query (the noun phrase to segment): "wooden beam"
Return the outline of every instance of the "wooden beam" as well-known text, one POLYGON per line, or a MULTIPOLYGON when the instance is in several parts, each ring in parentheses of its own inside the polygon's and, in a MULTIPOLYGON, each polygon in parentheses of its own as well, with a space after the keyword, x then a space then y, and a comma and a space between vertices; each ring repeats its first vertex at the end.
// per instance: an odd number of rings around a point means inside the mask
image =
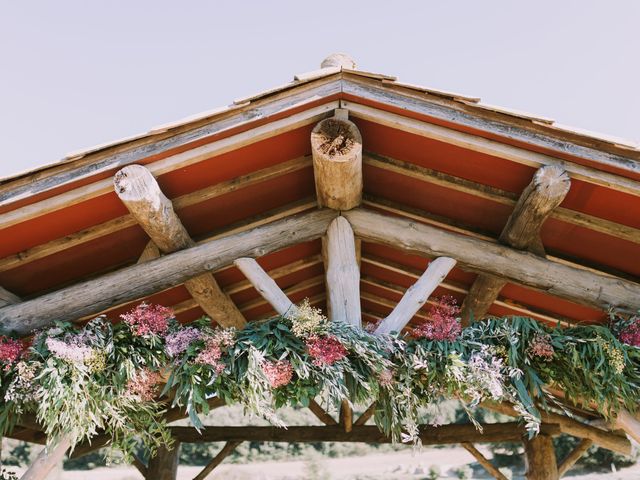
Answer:
MULTIPOLYGON (((199 434, 193 427, 171 427, 172 435, 182 442, 188 443, 228 441, 245 441, 264 442, 268 441, 301 443, 308 442, 354 442, 377 443, 391 443, 391 438, 387 437, 375 426, 354 426, 351 432, 346 432, 341 425, 335 426, 290 426, 286 428, 245 426, 237 427, 204 427, 199 434)), ((475 443, 485 443, 509 441, 521 441, 526 430, 517 422, 483 425, 481 431, 471 424, 464 424, 446 425, 437 427, 429 426, 420 427, 419 435, 423 445, 457 444, 464 440, 475 443)), ((557 425, 543 424, 541 431, 549 435, 557 435, 561 432, 557 425)))
MULTIPOLYGON (((93 452, 111 443, 111 436, 101 433, 91 438, 90 442, 83 442, 76 446, 70 456, 71 459, 78 458, 93 452)), ((185 407, 169 407, 163 416, 163 420, 169 423, 189 417, 185 407)), ((224 406, 225 402, 219 398, 209 398, 207 402, 211 410, 224 406)))
POLYGON ((524 439, 526 466, 527 464, 526 476, 527 480, 558 480, 559 476, 555 453, 552 438, 542 433, 531 439, 524 439))
POLYGON ((277 313, 283 316, 289 313, 294 313, 296 307, 276 283, 253 258, 239 258, 234 261, 234 265, 240 270, 263 298, 269 302, 277 313))
POLYGON ((315 183, 319 206, 332 208, 338 210, 348 210, 361 204, 363 186, 362 167, 362 138, 356 125, 349 120, 339 111, 337 116, 323 120, 314 127, 311 134, 311 146, 313 159, 315 183))
POLYGON ((47 446, 41 451, 33 462, 22 476, 20 480, 43 480, 60 461, 62 461, 67 451, 71 445, 70 437, 62 437, 55 446, 47 446))
POLYGON ((339 424, 335 421, 333 417, 326 412, 316 401, 312 399, 309 403, 309 410, 324 424, 328 426, 334 426, 339 424))
POLYGON ((179 462, 180 442, 176 440, 173 444, 170 449, 164 446, 158 447, 156 455, 150 458, 147 470, 146 480, 177 480, 177 470, 179 462))
POLYGON ((376 334, 387 334, 393 332, 400 332, 427 301, 429 297, 438 286, 444 279, 457 262, 454 259, 446 257, 439 257, 432 261, 422 276, 406 292, 400 301, 391 313, 381 323, 375 331, 376 334))
MULTIPOLYGON (((497 237, 490 233, 461 222, 445 217, 434 215, 421 209, 416 208, 371 195, 365 195, 363 199, 363 205, 378 210, 391 213, 404 218, 408 218, 449 231, 459 233, 474 238, 480 239, 492 243, 499 243, 497 237)), ((593 272, 608 276, 612 278, 626 278, 633 281, 639 281, 639 277, 631 275, 601 264, 594 265, 593 263, 576 263, 575 259, 570 259, 558 256, 558 254, 553 255, 548 252, 546 256, 549 260, 584 270, 593 272)), ((581 262, 587 262, 583 259, 580 259, 581 262)))
MULTIPOLYGON (((65 236, 0 259, 0 271, 9 270, 70 248, 75 247, 104 236, 118 232, 136 225, 136 220, 128 214, 65 236)), ((178 212, 183 209, 211 199, 217 198, 272 179, 313 166, 310 155, 281 163, 238 177, 197 190, 172 199, 174 209, 178 212)))
MULTIPOLYGON (((331 101, 326 103, 253 128, 188 150, 170 155, 149 164, 152 173, 157 176, 191 165, 248 145, 315 123, 324 118, 338 106, 338 101, 331 101)), ((77 204, 110 192, 112 187, 111 179, 103 179, 40 201, 24 206, 0 215, 0 229, 73 205, 77 204)), ((114 170, 149 158, 152 150, 142 147, 137 155, 123 155, 116 161, 110 162, 109 168, 102 168, 102 165, 92 164, 83 169, 86 173, 84 177, 96 176, 100 171, 114 170)), ((81 180, 83 176, 76 172, 75 176, 69 171, 58 184, 81 180)), ((15 200, 18 196, 10 194, 0 196, 0 205, 15 200)), ((33 195, 34 189, 33 185, 28 185, 22 197, 33 195)), ((190 142, 194 141, 193 131, 189 133, 190 142)))
POLYGON ((4 306, 18 303, 21 301, 20 297, 7 290, 0 286, 0 307, 4 306))
MULTIPOLYGON (((528 250, 535 254, 544 256, 544 251, 540 239, 540 231, 544 222, 554 210, 564 199, 570 188, 570 181, 568 175, 562 170, 555 166, 546 166, 536 171, 532 180, 522 193, 509 218, 499 238, 499 242, 520 250, 528 250)), ((467 326, 472 319, 479 320, 485 316, 491 306, 498 297, 500 292, 507 282, 497 276, 480 274, 474 282, 468 295, 465 299, 462 308, 461 314, 463 326, 467 326)))
MULTIPOLYGON (((557 424, 561 427, 562 432, 582 439, 590 439, 600 447, 625 455, 630 455, 631 451, 631 444, 628 439, 623 436, 584 423, 572 418, 552 412, 540 410, 541 419, 543 422, 557 424)), ((480 406, 494 411, 517 418, 521 415, 510 405, 505 403, 483 402, 480 406)))
POLYGON ((509 281, 531 287, 568 300, 606 310, 612 306, 633 309, 640 309, 640 285, 635 283, 598 274, 568 266, 540 258, 532 254, 453 233, 399 218, 395 218, 363 209, 356 209, 344 213, 357 234, 365 239, 424 255, 433 256, 451 256, 456 258, 460 264, 470 269, 503 277, 509 281))
POLYGON ((217 466, 221 464, 223 460, 233 452, 242 442, 236 441, 231 442, 226 442, 225 444, 218 454, 195 476, 193 480, 204 480, 217 466))
POLYGON ((499 471, 472 443, 464 442, 460 444, 464 448, 469 452, 488 473, 498 480, 508 480, 506 476, 499 471))
MULTIPOLYGON (((569 319, 556 315, 551 316, 544 312, 538 311, 515 303, 511 300, 499 298, 494 303, 499 306, 507 308, 514 311, 523 316, 527 316, 547 322, 553 325, 559 324, 563 326, 568 326, 576 322, 569 319)), ((379 257, 372 255, 363 256, 363 262, 373 265, 380 268, 394 272, 415 280, 419 279, 422 273, 416 269, 379 257)), ((371 285, 378 288, 382 288, 396 294, 402 295, 404 290, 400 286, 372 278, 368 276, 362 276, 361 283, 371 285)), ((445 279, 440 285, 440 287, 454 293, 468 294, 469 288, 458 282, 445 279)))
POLYGON ((590 439, 582 439, 580 443, 561 461, 558 467, 558 473, 559 477, 564 476, 586 452, 593 444, 593 441, 590 439))
POLYGON ((624 430, 627 434, 637 442, 640 442, 640 420, 625 409, 622 409, 618 414, 615 422, 616 428, 620 428, 624 430))
POLYGON ((0 331, 13 332, 24 335, 35 329, 45 327, 58 321, 70 320, 102 311, 112 306, 140 298, 181 283, 188 279, 207 271, 213 271, 231 263, 236 258, 246 256, 262 256, 291 245, 315 239, 324 234, 329 223, 336 216, 336 212, 329 210, 321 210, 290 217, 241 233, 224 237, 204 244, 169 254, 152 261, 126 268, 86 282, 59 290, 16 305, 7 306, 0 309, 0 331))
MULTIPOLYGON (((139 165, 130 165, 117 172, 113 179, 116 192, 131 214, 163 253, 169 253, 191 247, 196 245, 175 212, 172 203, 162 192, 156 180, 147 168, 139 165)), ((222 291, 212 274, 208 272, 189 279, 185 283, 185 287, 206 314, 223 327, 241 328, 246 324, 246 320, 229 296, 222 291)))
MULTIPOLYGON (((443 187, 506 206, 514 207, 518 201, 518 195, 512 192, 466 179, 411 163, 372 153, 366 151, 363 155, 364 165, 410 177, 419 181, 443 187)), ((625 240, 636 243, 640 243, 640 229, 601 218, 563 207, 558 207, 550 213, 550 218, 625 240)), ((549 168, 558 168, 553 165, 549 168)))
POLYGON ((360 281, 360 270, 358 265, 353 231, 347 220, 343 217, 338 217, 329 224, 326 236, 327 264, 326 279, 328 302, 331 321, 342 321, 361 328, 360 281))
MULTIPOLYGON (((571 177, 593 184, 640 196, 640 182, 621 176, 548 155, 525 149, 431 123, 425 122, 350 101, 344 100, 341 103, 342 107, 348 109, 351 117, 359 118, 435 140, 536 168, 548 165, 556 165, 567 171, 571 177)), ((640 169, 637 165, 637 161, 628 158, 612 161, 612 166, 636 175, 640 169)), ((544 137, 551 149, 558 145, 557 141, 549 136, 538 135, 536 141, 544 137)), ((512 126, 505 126, 502 135, 509 138, 516 129, 512 126)), ((494 122, 484 122, 478 129, 488 131, 493 130, 494 122)), ((592 149, 591 152, 601 156, 595 162, 607 160, 601 150, 592 149)), ((452 122, 459 123, 462 117, 457 114, 452 122)), ((522 140, 526 143, 532 143, 527 140, 522 140)), ((575 156, 582 156, 576 152, 575 156)))

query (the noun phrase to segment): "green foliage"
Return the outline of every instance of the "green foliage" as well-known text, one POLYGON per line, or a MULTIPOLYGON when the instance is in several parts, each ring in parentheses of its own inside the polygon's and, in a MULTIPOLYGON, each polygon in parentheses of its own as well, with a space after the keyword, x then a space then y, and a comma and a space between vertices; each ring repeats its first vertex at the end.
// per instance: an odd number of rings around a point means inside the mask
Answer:
POLYGON ((538 409, 560 406, 542 387, 551 385, 565 392, 569 401, 600 404, 604 416, 612 417, 622 407, 635 412, 640 391, 640 349, 620 343, 606 326, 582 326, 563 329, 546 327, 529 318, 492 319, 474 323, 452 342, 369 334, 344 322, 329 322, 317 311, 304 304, 289 315, 250 323, 242 331, 212 329, 207 318, 184 327, 162 317, 162 309, 138 309, 134 320, 148 324, 125 321, 114 325, 102 318, 91 321, 82 330, 65 322, 37 335, 27 354, 19 361, 7 364, 0 372, 0 432, 9 430, 21 414, 35 413, 52 443, 68 436, 74 445, 105 431, 114 438, 113 446, 128 456, 141 446, 151 452, 159 445, 171 442, 161 415, 172 397, 172 405, 185 407, 192 425, 202 427, 201 417, 209 412, 208 401, 215 396, 231 404, 241 404, 246 411, 277 425, 285 425, 277 411, 286 405, 307 407, 311 399, 320 398, 327 408, 335 410, 344 398, 354 405, 368 405, 376 401, 375 424, 396 441, 417 442, 423 413, 449 398, 459 399, 473 421, 470 409, 485 400, 508 401, 514 404, 531 435, 537 432, 540 417, 538 409), (165 383, 160 403, 154 390, 157 383, 165 383))

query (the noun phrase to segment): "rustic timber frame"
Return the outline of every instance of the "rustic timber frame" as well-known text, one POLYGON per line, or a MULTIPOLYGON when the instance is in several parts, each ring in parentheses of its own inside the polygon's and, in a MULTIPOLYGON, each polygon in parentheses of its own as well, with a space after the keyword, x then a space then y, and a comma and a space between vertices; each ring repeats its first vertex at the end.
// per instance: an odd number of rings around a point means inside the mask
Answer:
MULTIPOLYGON (((117 312, 134 302, 185 287, 187 295, 171 306, 187 321, 203 311, 220 325, 241 327, 248 321, 275 313, 288 315, 302 295, 325 307, 330 321, 345 321, 359 327, 375 322, 375 333, 401 332, 413 322, 426 319, 423 309, 437 290, 463 295, 463 323, 501 312, 531 316, 541 321, 572 324, 582 320, 567 314, 569 304, 585 310, 585 316, 612 306, 640 310, 639 272, 622 268, 619 261, 579 255, 556 241, 546 246, 545 228, 584 232, 640 253, 640 227, 621 215, 608 219, 599 209, 580 206, 575 197, 591 194, 627 200, 640 212, 640 150, 557 128, 547 119, 483 107, 475 98, 403 84, 388 76, 356 71, 354 62, 344 54, 328 57, 320 70, 297 76, 293 85, 241 100, 225 110, 154 129, 147 135, 72 156, 57 166, 0 184, 0 229, 17 228, 108 197, 116 202, 113 215, 86 226, 78 220, 75 231, 12 251, 0 259, 0 288, 0 330, 25 335, 59 320, 81 321, 103 312, 117 312), (124 234, 141 241, 134 259, 124 256, 122 262, 30 291, 20 291, 21 283, 11 279, 57 257, 124 234), (380 186, 387 178, 401 190, 404 186, 420 187, 416 194, 442 189, 481 205, 503 209, 501 230, 488 232, 485 225, 423 209, 424 204, 397 193, 396 199, 380 186), (464 172, 390 148, 377 139, 386 135, 442 150, 448 155, 468 151, 471 164, 498 160, 516 173, 517 183, 466 178, 464 172), (294 145, 302 137, 311 149, 289 150, 285 161, 254 165, 212 185, 197 180, 197 166, 226 155, 236 163, 281 139, 294 145), (207 207, 225 199, 238 200, 255 194, 270 206, 263 209, 241 207, 251 213, 219 225, 210 219, 207 207), (551 310, 549 301, 527 304, 506 296, 513 286, 563 303, 551 310), (312 176, 312 188, 276 203, 264 192, 280 188, 294 190, 312 176), (274 263, 273 257, 313 241, 322 247, 283 263, 274 263), (419 266, 406 255, 421 258, 419 266), (181 190, 180 180, 192 186, 181 190)), ((471 425, 422 426, 420 437, 424 445, 461 444, 494 478, 504 478, 473 443, 523 441, 530 479, 550 480, 564 475, 592 444, 628 455, 631 443, 619 429, 638 441, 640 424, 633 415, 623 411, 615 426, 593 425, 596 409, 574 418, 544 411, 541 435, 529 441, 517 423, 485 424, 482 434, 471 425), (550 439, 562 432, 582 439, 578 447, 557 464, 550 439)), ((244 441, 320 442, 325 441, 384 443, 391 441, 367 423, 375 411, 375 403, 356 419, 350 402, 343 400, 336 419, 314 401, 308 407, 324 426, 278 428, 207 427, 200 433, 188 427, 171 427, 177 445, 171 450, 161 449, 148 465, 137 459, 135 465, 145 478, 175 479, 180 442, 222 441, 227 443, 196 478, 203 479, 244 441)), ((41 480, 70 447, 64 440, 38 457, 23 479, 41 480)), ((46 440, 35 420, 24 419, 12 436, 40 443, 46 440)), ((85 454, 109 442, 104 436, 77 448, 73 456, 85 454)), ((483 405, 508 416, 517 416, 510 405, 483 405)), ((168 411, 168 422, 183 417, 185 412, 168 411)))

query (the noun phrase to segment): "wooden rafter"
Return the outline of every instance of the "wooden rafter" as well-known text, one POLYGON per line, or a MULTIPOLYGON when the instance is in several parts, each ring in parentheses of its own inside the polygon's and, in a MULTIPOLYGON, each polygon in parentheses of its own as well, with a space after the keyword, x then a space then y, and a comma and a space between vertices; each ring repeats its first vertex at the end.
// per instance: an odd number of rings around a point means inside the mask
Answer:
MULTIPOLYGON (((537 171, 529 185, 524 189, 499 238, 499 242, 520 250, 528 250, 535 254, 544 256, 544 250, 540 238, 540 230, 544 222, 558 205, 562 202, 570 188, 570 180, 566 173, 555 166, 545 166, 537 171)), ((468 325, 472 318, 478 320, 484 317, 507 282, 499 277, 494 275, 480 274, 472 286, 469 293, 464 301, 461 312, 463 325, 468 325)))
MULTIPOLYGON (((45 257, 86 243, 95 239, 121 231, 136 224, 136 220, 128 214, 48 242, 0 259, 0 272, 15 268, 45 257)), ((310 156, 298 158, 272 166, 226 181, 197 190, 172 199, 174 209, 179 212, 183 209, 205 201, 220 197, 287 174, 311 167, 312 163, 310 156)))
MULTIPOLYGON (((640 183, 634 180, 593 168, 570 162, 554 157, 482 137, 414 119, 350 101, 342 101, 342 107, 348 109, 352 117, 367 120, 396 129, 471 150, 536 168, 548 165, 555 165, 567 171, 572 177, 583 181, 639 196, 640 192, 640 183)), ((619 162, 619 166, 631 166, 633 161, 625 164, 619 162)))
MULTIPOLYGON (((241 147, 308 125, 315 123, 326 117, 329 112, 333 112, 338 105, 338 101, 332 101, 310 109, 257 127, 186 151, 169 156, 155 162, 150 163, 149 167, 154 175, 159 175, 194 164, 241 147)), ((110 179, 104 179, 70 191, 16 209, 0 215, 0 228, 6 228, 10 226, 39 216, 71 206, 110 192, 112 187, 110 179)), ((138 160, 116 162, 114 169, 133 163, 138 160)), ((90 172, 95 175, 98 169, 94 168, 90 172)), ((72 180, 77 181, 81 177, 77 177, 72 180)))
POLYGON ((579 303, 605 309, 611 306, 622 306, 632 309, 640 309, 640 285, 627 281, 593 273, 540 258, 529 253, 444 231, 428 226, 362 209, 355 209, 344 213, 354 229, 355 233, 364 239, 403 248, 407 251, 435 257, 442 256, 453 256, 462 265, 479 272, 502 276, 509 281, 542 290, 559 297, 579 303))
MULTIPOLYGON (((227 441, 253 441, 260 442, 264 441, 287 442, 346 442, 391 443, 391 438, 387 437, 375 426, 353 426, 351 432, 346 432, 342 425, 334 426, 290 426, 286 428, 245 426, 237 427, 205 427, 199 433, 193 427, 171 427, 172 436, 182 442, 189 443, 227 441)), ((486 443, 508 441, 520 441, 525 433, 524 427, 516 422, 482 425, 482 431, 470 424, 454 424, 435 427, 431 426, 424 426, 420 428, 419 435, 423 445, 458 444, 462 438, 474 443, 486 443)), ((557 425, 549 424, 542 424, 541 433, 549 435, 560 435, 560 430, 557 425)))
POLYGON ((356 420, 353 424, 355 426, 360 426, 365 425, 368 420, 373 416, 376 410, 377 406, 376 402, 373 402, 356 420))
MULTIPOLYGON (((147 168, 139 165, 130 165, 119 171, 113 179, 116 192, 131 214, 161 251, 165 254, 195 246, 194 242, 175 212, 172 203, 162 192, 156 180, 147 168)), ((184 285, 193 298, 207 315, 223 327, 232 327, 241 328, 246 322, 245 318, 227 294, 224 293, 211 273, 207 272, 186 280, 184 285)))
POLYGON ((336 217, 329 226, 326 236, 327 263, 326 268, 326 282, 329 317, 331 321, 343 321, 361 328, 360 287, 360 271, 357 260, 355 240, 352 228, 344 217, 336 217))
POLYGON ((439 257, 432 261, 421 277, 406 292, 390 314, 380 323, 375 332, 377 334, 386 334, 393 331, 400 332, 427 301, 429 297, 443 280, 456 263, 452 258, 444 257, 439 257))
MULTIPOLYGON (((385 156, 367 152, 363 158, 364 165, 406 176, 423 182, 442 187, 510 207, 515 207, 519 199, 518 195, 512 192, 459 177, 418 165, 385 156)), ((636 243, 640 243, 640 229, 607 220, 563 207, 557 207, 551 212, 550 217, 566 223, 602 233, 636 243)), ((540 169, 550 167, 558 170, 557 165, 544 167, 540 169)))
POLYGON ((15 331, 20 334, 25 334, 35 329, 47 326, 58 320, 71 320, 81 316, 94 314, 109 308, 114 305, 141 298, 182 282, 206 271, 214 271, 232 262, 237 258, 249 255, 261 256, 297 243, 313 240, 324 234, 329 223, 336 216, 336 212, 329 210, 320 210, 283 219, 239 234, 231 235, 197 246, 169 254, 154 260, 126 268, 93 280, 59 290, 16 305, 6 306, 0 309, 0 328, 5 332, 15 331))

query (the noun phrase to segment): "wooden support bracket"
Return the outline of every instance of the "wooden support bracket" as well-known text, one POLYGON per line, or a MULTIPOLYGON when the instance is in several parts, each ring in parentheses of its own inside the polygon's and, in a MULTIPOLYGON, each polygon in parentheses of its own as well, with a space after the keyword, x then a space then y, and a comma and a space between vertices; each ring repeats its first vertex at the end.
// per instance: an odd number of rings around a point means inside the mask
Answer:
POLYGON ((195 476, 193 480, 204 480, 217 466, 221 464, 223 460, 233 452, 242 442, 238 441, 232 441, 224 443, 225 444, 218 454, 205 466, 199 474, 195 476))
MULTIPOLYGON (((117 172, 113 179, 116 193, 135 219, 164 254, 191 247, 196 245, 175 212, 171 201, 164 195, 152 174, 146 167, 138 165, 130 165, 117 172)), ((229 297, 221 289, 211 273, 205 273, 187 280, 184 285, 206 314, 222 326, 240 328, 247 322, 242 314, 229 297)))
MULTIPOLYGON (((527 250, 544 257, 544 249, 540 240, 540 230, 544 222, 561 203, 570 189, 570 179, 566 172, 556 166, 546 166, 537 170, 530 184, 524 189, 509 218, 499 238, 499 242, 520 250, 527 250)), ((480 274, 472 286, 463 304, 461 313, 463 326, 468 325, 471 319, 478 320, 483 318, 507 282, 503 279, 494 275, 480 274)))
POLYGON ((499 471, 472 443, 464 442, 461 445, 469 452, 488 473, 498 480, 508 480, 506 476, 499 471))
POLYGON ((430 263, 427 269, 414 285, 409 288, 400 301, 393 310, 380 324, 374 333, 379 334, 387 334, 393 331, 400 332, 418 311, 427 301, 429 297, 438 286, 445 278, 456 263, 454 259, 446 257, 439 257, 430 263))

